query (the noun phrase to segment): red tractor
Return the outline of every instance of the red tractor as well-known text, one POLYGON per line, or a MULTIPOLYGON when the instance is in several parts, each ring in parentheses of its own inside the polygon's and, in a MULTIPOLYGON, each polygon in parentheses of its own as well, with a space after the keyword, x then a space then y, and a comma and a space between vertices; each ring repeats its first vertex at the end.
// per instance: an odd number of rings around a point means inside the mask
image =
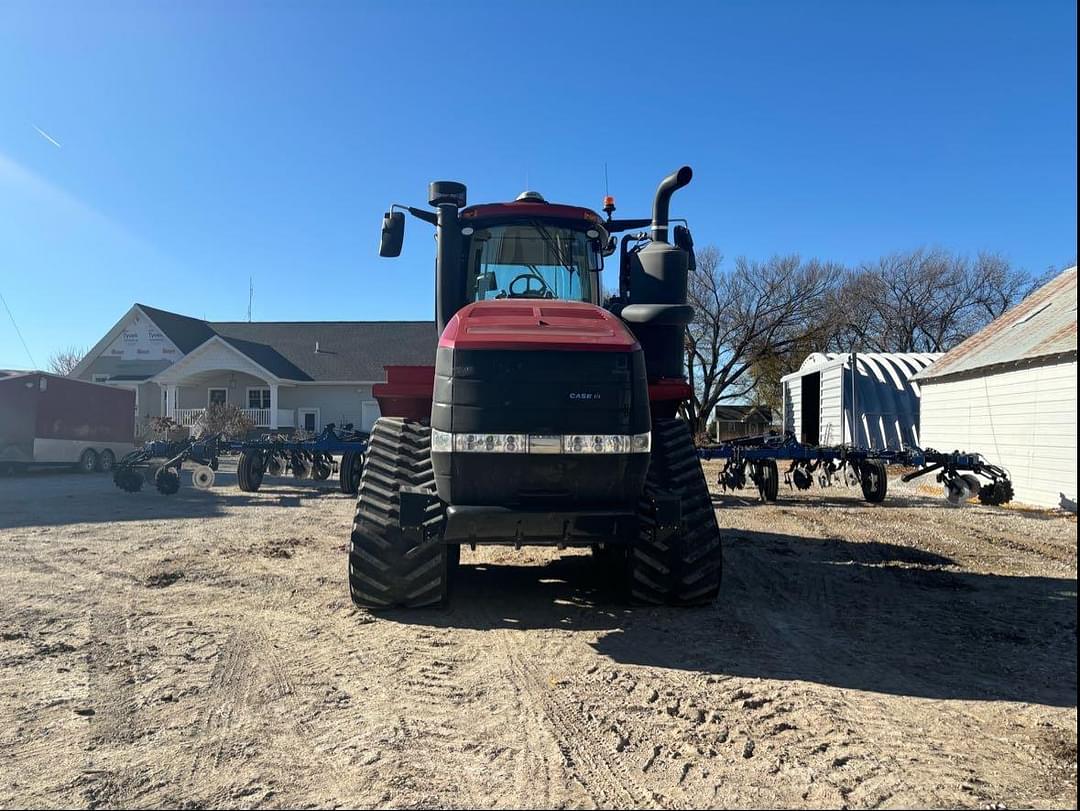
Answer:
POLYGON ((433 211, 395 205, 384 215, 380 256, 400 255, 406 212, 434 226, 437 235, 436 316, 439 334, 435 367, 391 367, 387 382, 374 386, 382 415, 374 425, 360 483, 349 557, 350 592, 355 604, 367 607, 418 607, 446 601, 463 544, 586 546, 623 574, 632 599, 692 606, 713 600, 722 578, 720 537, 710 495, 688 427, 676 414, 690 394, 684 371, 684 332, 694 313, 687 303, 687 274, 695 265, 689 229, 676 225, 669 241, 669 203, 673 192, 689 183, 693 172, 685 166, 663 180, 657 190, 651 219, 612 219, 614 201, 605 198, 606 219, 586 208, 550 203, 531 191, 511 202, 466 206, 466 188, 457 182, 432 182, 428 191, 433 211), (601 274, 605 257, 619 252, 619 295, 602 303, 601 274), (613 233, 634 231, 617 244, 613 233))

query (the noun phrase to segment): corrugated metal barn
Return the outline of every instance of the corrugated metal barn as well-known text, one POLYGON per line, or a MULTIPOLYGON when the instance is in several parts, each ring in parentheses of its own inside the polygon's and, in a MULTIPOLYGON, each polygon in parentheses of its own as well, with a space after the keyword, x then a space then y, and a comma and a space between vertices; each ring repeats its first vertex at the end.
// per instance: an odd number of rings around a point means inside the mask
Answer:
POLYGON ((851 367, 852 353, 815 353, 807 357, 798 371, 782 378, 783 395, 784 429, 794 433, 802 443, 824 446, 849 445, 863 448, 900 450, 920 445, 919 428, 920 387, 912 378, 942 355, 931 353, 857 353, 854 383, 851 367), (855 431, 853 435, 853 411, 855 431))
POLYGON ((1077 492, 1077 322, 1076 267, 1067 270, 916 376, 923 389, 921 425, 924 445, 941 450, 977 450, 1010 471, 1018 502, 1076 511, 1077 492))

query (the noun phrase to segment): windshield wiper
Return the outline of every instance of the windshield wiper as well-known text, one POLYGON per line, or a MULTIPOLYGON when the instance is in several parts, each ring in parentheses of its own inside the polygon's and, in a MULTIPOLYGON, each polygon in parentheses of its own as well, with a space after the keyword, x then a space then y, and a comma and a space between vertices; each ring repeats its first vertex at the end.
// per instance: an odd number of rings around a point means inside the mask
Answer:
POLYGON ((542 238, 551 248, 557 259, 571 275, 577 272, 570 262, 565 258, 559 245, 555 238, 551 235, 540 221, 532 221, 530 224, 539 232, 542 238))

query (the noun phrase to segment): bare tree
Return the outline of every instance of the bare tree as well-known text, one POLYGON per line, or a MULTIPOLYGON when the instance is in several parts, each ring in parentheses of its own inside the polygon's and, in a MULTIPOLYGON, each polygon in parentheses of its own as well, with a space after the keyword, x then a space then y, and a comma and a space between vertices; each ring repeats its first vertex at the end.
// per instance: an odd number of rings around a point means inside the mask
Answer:
POLYGON ((836 351, 856 350, 890 352, 944 352, 981 328, 1021 300, 1042 281, 1014 268, 998 254, 980 253, 974 260, 942 250, 917 249, 888 255, 849 271, 838 294, 837 310, 841 323, 829 344, 836 351))
POLYGON ((690 276, 688 300, 695 307, 695 316, 686 333, 687 368, 693 395, 685 410, 695 435, 704 432, 715 406, 723 400, 742 400, 756 388, 754 367, 786 355, 795 347, 811 341, 820 332, 829 332, 828 303, 842 268, 815 260, 803 263, 798 256, 775 257, 764 264, 739 258, 731 271, 724 270, 721 253, 714 247, 705 247, 697 253, 697 271, 690 276))
POLYGON ((87 349, 72 345, 56 352, 51 355, 48 362, 50 371, 58 375, 66 375, 70 374, 87 354, 87 349))

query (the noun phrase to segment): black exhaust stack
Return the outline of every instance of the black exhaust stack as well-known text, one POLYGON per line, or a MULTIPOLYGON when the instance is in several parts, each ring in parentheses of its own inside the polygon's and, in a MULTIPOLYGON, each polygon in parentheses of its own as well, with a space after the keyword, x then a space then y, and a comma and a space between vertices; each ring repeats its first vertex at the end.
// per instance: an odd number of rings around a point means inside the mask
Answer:
POLYGON ((693 308, 687 304, 689 253, 668 241, 670 199, 675 191, 687 185, 693 176, 690 166, 684 166, 665 178, 658 186, 654 201, 651 229, 653 240, 643 248, 629 255, 629 288, 626 292, 627 305, 622 308, 620 315, 630 326, 643 349, 649 380, 684 378, 684 338, 686 325, 693 319, 693 308))
POLYGON ((651 230, 653 242, 659 242, 668 243, 669 217, 669 207, 671 197, 675 191, 689 184, 693 173, 691 167, 684 166, 663 179, 657 189, 654 200, 651 230))
POLYGON ((440 335, 454 314, 466 304, 466 282, 462 261, 462 243, 458 213, 459 209, 466 205, 466 188, 464 184, 451 181, 432 181, 429 186, 429 203, 437 209, 436 306, 437 329, 440 335))

